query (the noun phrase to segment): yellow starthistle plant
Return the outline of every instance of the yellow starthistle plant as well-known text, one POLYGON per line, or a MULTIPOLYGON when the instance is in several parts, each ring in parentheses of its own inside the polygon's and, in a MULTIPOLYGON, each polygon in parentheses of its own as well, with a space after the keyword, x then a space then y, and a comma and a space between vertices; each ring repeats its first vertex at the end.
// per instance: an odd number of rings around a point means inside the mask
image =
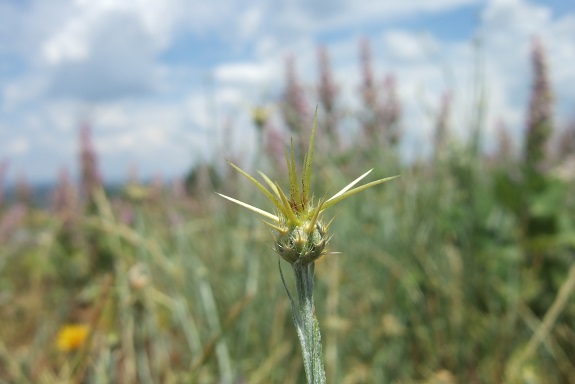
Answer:
POLYGON ((350 196, 377 185, 393 179, 399 176, 381 179, 356 187, 354 186, 367 176, 372 170, 368 171, 349 184, 329 199, 322 198, 315 201, 311 191, 311 179, 317 112, 317 107, 309 147, 303 163, 301 183, 298 177, 292 140, 289 150, 285 149, 285 154, 289 177, 289 197, 281 188, 277 182, 273 182, 263 173, 259 172, 267 187, 234 164, 229 162, 231 166, 253 183, 274 205, 276 213, 271 213, 231 197, 220 194, 218 195, 255 212, 267 219, 262 221, 274 231, 274 249, 282 258, 290 263, 293 268, 298 301, 294 300, 285 282, 278 259, 282 281, 290 300, 295 326, 302 350, 307 383, 318 383, 322 384, 326 382, 325 371, 323 362, 319 324, 316 317, 313 296, 315 261, 323 255, 328 241, 327 231, 331 221, 325 226, 322 220, 322 215, 325 210, 350 196))
POLYGON ((284 150, 289 174, 289 198, 276 181, 272 182, 270 178, 263 173, 259 172, 268 188, 236 165, 228 161, 230 165, 249 180, 272 202, 276 209, 276 214, 271 213, 223 194, 219 195, 235 203, 253 211, 269 220, 263 222, 275 231, 274 242, 274 249, 282 258, 292 264, 297 263, 305 265, 315 261, 325 253, 325 247, 328 241, 327 233, 331 220, 326 226, 321 219, 322 213, 328 208, 349 197, 374 186, 399 177, 395 176, 377 180, 355 188, 352 188, 370 173, 373 169, 366 172, 341 190, 329 199, 319 199, 315 204, 311 189, 311 180, 315 133, 316 129, 316 117, 314 119, 309 148, 303 163, 301 185, 297 174, 293 144, 292 140, 289 151, 284 150))

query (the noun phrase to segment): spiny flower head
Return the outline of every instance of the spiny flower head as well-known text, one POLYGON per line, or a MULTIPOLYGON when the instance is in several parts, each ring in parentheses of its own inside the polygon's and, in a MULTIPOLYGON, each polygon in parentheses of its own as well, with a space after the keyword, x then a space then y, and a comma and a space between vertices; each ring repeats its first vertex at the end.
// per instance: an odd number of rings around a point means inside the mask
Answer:
POLYGON ((373 170, 368 171, 349 184, 329 199, 322 198, 315 203, 311 191, 311 179, 315 133, 316 129, 317 107, 307 154, 304 158, 301 182, 298 176, 295 160, 293 144, 293 139, 289 150, 284 150, 285 154, 289 177, 289 197, 282 189, 277 182, 273 182, 265 173, 259 172, 267 187, 234 164, 228 161, 230 165, 254 184, 275 206, 276 215, 230 197, 217 193, 221 196, 235 203, 253 211, 269 220, 263 222, 275 231, 274 238, 274 249, 283 258, 292 264, 297 263, 305 265, 316 260, 325 253, 325 247, 328 241, 327 231, 331 221, 325 226, 320 217, 325 210, 348 197, 371 187, 393 179, 397 176, 377 180, 355 188, 354 186, 373 170))

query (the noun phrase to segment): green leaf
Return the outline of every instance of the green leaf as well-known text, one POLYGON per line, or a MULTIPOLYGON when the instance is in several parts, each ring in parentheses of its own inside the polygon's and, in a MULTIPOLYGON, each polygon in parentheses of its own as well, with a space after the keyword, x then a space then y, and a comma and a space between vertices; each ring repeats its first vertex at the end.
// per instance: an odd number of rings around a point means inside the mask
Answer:
POLYGON ((276 182, 276 186, 281 197, 281 199, 283 203, 283 207, 282 211, 287 218, 290 223, 298 223, 298 220, 293 211, 287 198, 287 197, 276 182))
POLYGON ((341 190, 329 199, 326 201, 329 201, 335 199, 340 196, 346 192, 352 187, 365 177, 374 170, 373 169, 373 168, 368 171, 356 179, 341 190))
POLYGON ((273 192, 274 192, 277 197, 278 201, 281 200, 281 196, 278 191, 276 186, 275 185, 267 175, 260 171, 258 171, 258 172, 268 185, 273 192))
POLYGON ((279 222, 279 218, 276 216, 268 212, 258 208, 251 205, 235 199, 222 194, 215 192, 222 197, 231 201, 237 204, 253 211, 263 216, 276 222, 279 222))
POLYGON ((283 212, 282 205, 277 198, 275 198, 267 188, 266 188, 258 181, 250 175, 237 166, 231 162, 227 160, 226 160, 230 165, 244 176, 254 184, 265 196, 269 198, 278 209, 283 212))
POLYGON ((324 204, 323 209, 324 210, 349 197, 379 184, 395 179, 399 177, 399 175, 390 177, 374 181, 353 189, 346 192, 335 198, 331 199, 324 204))
POLYGON ((318 106, 316 106, 311 136, 307 155, 305 156, 303 168, 302 187, 303 198, 307 201, 310 197, 311 179, 314 145, 316 128, 317 118, 318 106))
POLYGON ((293 143, 293 139, 291 139, 290 146, 290 152, 289 156, 287 152, 284 148, 289 175, 290 193, 290 200, 297 204, 301 201, 299 187, 299 182, 297 174, 294 151, 293 143))

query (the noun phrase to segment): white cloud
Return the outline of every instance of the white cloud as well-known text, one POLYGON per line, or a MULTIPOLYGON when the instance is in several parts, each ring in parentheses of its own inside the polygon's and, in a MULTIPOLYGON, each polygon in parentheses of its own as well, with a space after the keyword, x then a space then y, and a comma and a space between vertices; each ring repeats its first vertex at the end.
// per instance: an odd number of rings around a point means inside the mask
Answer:
POLYGON ((160 48, 170 41, 172 30, 172 22, 178 18, 178 14, 171 9, 178 4, 176 1, 170 0, 157 1, 151 0, 101 0, 97 1, 89 0, 75 0, 75 7, 77 12, 74 19, 81 21, 85 29, 89 31, 94 28, 104 19, 116 14, 125 14, 137 20, 141 24, 156 47, 160 48))
POLYGON ((450 43, 430 34, 421 34, 402 26, 402 20, 417 15, 443 12, 467 5, 485 3, 478 32, 483 40, 484 68, 488 91, 488 130, 501 118, 518 133, 522 125, 530 84, 529 52, 531 38, 537 34, 542 38, 548 53, 553 86, 564 114, 575 102, 575 72, 575 14, 553 15, 547 7, 518 0, 459 0, 384 2, 339 0, 312 2, 282 0, 269 4, 250 0, 240 3, 227 0, 191 4, 184 0, 75 0, 52 0, 51 2, 31 1, 25 9, 0 3, 0 37, 0 54, 16 54, 26 65, 17 77, 0 77, 2 141, 20 149, 19 163, 45 171, 76 160, 77 126, 86 118, 93 124, 96 144, 107 157, 102 160, 104 176, 115 178, 124 176, 131 162, 155 173, 162 170, 183 171, 193 158, 211 157, 223 140, 223 134, 213 127, 221 127, 228 118, 232 120, 234 145, 231 151, 249 147, 254 134, 248 106, 278 97, 283 85, 285 55, 290 52, 295 55, 298 74, 306 86, 311 104, 315 102, 314 86, 318 78, 316 50, 317 40, 327 41, 335 76, 342 87, 341 103, 356 109, 360 74, 358 39, 360 35, 372 30, 374 66, 379 82, 388 71, 396 74, 405 112, 404 125, 413 146, 426 142, 433 129, 433 116, 445 91, 451 90, 454 96, 453 129, 464 135, 468 127, 472 96, 474 54, 471 42, 452 39, 450 43), (176 65, 160 58, 166 50, 187 37, 190 41, 189 51, 196 54, 189 62, 176 65), (225 51, 226 60, 202 62, 201 57, 213 49, 225 51), (205 73, 213 74, 213 84, 205 86, 205 73), (26 147, 15 138, 28 139, 26 147), (386 27, 392 20, 393 30, 386 27))
POLYGON ((72 58, 70 51, 63 51, 58 57, 60 61, 52 61, 50 93, 57 96, 76 97, 82 99, 107 99, 129 95, 136 95, 153 90, 157 77, 153 41, 141 22, 127 14, 116 13, 100 19, 91 26, 90 35, 84 42, 86 55, 82 57, 77 56, 72 58))
POLYGON ((243 12, 242 13, 239 18, 239 29, 240 35, 243 40, 253 38, 255 34, 260 28, 263 15, 262 8, 252 7, 243 12))
POLYGON ((25 154, 29 151, 30 147, 29 141, 23 137, 15 137, 4 144, 2 152, 9 156, 17 156, 25 154))
POLYGON ((269 65, 271 63, 231 63, 227 64, 223 64, 216 67, 214 71, 216 79, 223 82, 228 82, 246 84, 262 83, 270 80, 275 73, 274 69, 269 65))
POLYGON ((86 33, 86 24, 81 20, 73 19, 64 28, 58 31, 52 36, 45 41, 42 52, 45 59, 49 65, 57 65, 67 61, 79 61, 86 60, 90 53, 86 33))
MULTIPOLYGON (((575 92, 570 84, 575 83, 575 72, 572 64, 575 60, 575 17, 571 14, 554 19, 549 9, 540 5, 533 5, 524 1, 514 0, 494 0, 488 4, 483 14, 483 34, 485 42, 485 59, 488 64, 488 74, 491 79, 492 92, 502 94, 507 106, 500 111, 504 120, 511 119, 518 122, 518 110, 524 110, 527 106, 527 98, 532 79, 531 74, 530 52, 533 38, 537 37, 541 39, 547 55, 550 79, 558 101, 570 100, 570 109, 575 101, 575 92)), ((559 113, 564 115, 567 107, 559 105, 559 113)))
POLYGON ((0 108, 5 112, 13 111, 23 104, 32 103, 38 100, 45 91, 47 84, 47 80, 45 77, 34 74, 9 81, 0 90, 0 97, 2 101, 0 108))
POLYGON ((234 87, 222 87, 217 91, 216 99, 219 105, 230 105, 234 106, 245 102, 245 93, 241 89, 234 87))
POLYGON ((397 30, 393 30, 385 33, 383 37, 385 48, 391 58, 402 60, 418 60, 426 58, 427 55, 430 49, 436 50, 438 43, 433 38, 426 34, 416 34, 409 32, 397 30))

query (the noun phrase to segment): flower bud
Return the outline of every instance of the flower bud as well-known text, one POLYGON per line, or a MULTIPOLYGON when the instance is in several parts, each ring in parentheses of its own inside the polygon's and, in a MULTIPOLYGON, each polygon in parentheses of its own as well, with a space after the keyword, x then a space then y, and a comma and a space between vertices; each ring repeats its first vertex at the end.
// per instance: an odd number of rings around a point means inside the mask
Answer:
POLYGON ((275 239, 275 250, 280 256, 291 264, 297 263, 305 265, 310 263, 316 260, 324 254, 327 239, 325 226, 319 221, 316 223, 314 228, 308 228, 311 223, 308 221, 299 226, 287 229, 283 232, 279 232, 275 239))

